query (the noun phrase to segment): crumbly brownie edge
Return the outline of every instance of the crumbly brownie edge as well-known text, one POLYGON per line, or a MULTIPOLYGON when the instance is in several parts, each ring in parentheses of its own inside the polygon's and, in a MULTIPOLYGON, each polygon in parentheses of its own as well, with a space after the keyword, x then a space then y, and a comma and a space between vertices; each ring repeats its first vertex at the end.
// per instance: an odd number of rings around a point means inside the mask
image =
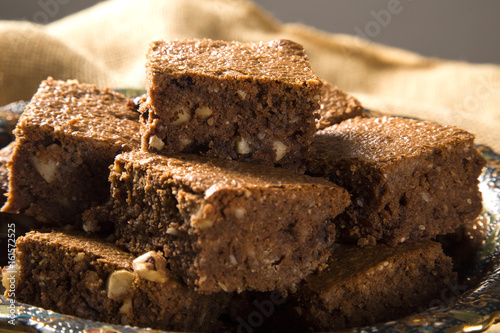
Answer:
POLYGON ((349 202, 348 193, 338 188, 312 185, 297 189, 291 187, 217 190, 206 199, 203 192, 198 192, 168 177, 163 178, 149 175, 131 162, 119 162, 119 166, 110 175, 113 197, 110 212, 111 219, 115 221, 117 241, 137 253, 153 249, 160 249, 170 256, 171 269, 187 280, 188 284, 197 286, 201 292, 210 293, 221 290, 228 291, 250 289, 262 290, 289 289, 324 262, 328 255, 326 249, 334 241, 334 225, 330 222, 349 202), (221 239, 228 240, 221 244, 221 239))

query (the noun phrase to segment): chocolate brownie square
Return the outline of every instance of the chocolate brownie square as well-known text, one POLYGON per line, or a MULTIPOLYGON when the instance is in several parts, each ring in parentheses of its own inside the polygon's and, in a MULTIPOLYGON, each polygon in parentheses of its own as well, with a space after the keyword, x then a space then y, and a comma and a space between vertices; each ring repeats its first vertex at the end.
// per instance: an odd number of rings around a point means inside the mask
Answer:
POLYGON ((361 103, 353 96, 343 91, 337 87, 323 80, 323 84, 321 91, 320 108, 315 111, 316 117, 316 126, 318 130, 323 129, 332 125, 337 124, 345 120, 356 117, 369 117, 361 103))
POLYGON ((161 252, 150 252, 137 257, 101 240, 81 235, 53 231, 48 233, 30 232, 18 239, 16 253, 17 267, 4 268, 4 277, 12 273, 16 278, 15 300, 77 317, 117 324, 123 324, 177 331, 218 331, 222 324, 218 317, 223 313, 231 295, 227 294, 200 295, 173 277, 168 269, 168 264, 161 252))
POLYGON ((200 292, 259 290, 263 291, 292 289, 300 280, 326 261, 328 254, 327 249, 335 240, 335 229, 332 221, 349 203, 349 195, 345 190, 321 178, 310 177, 280 168, 221 159, 214 159, 191 155, 170 157, 144 152, 129 152, 117 156, 110 175, 112 197, 108 204, 99 208, 94 208, 84 214, 84 227, 90 231, 97 230, 111 220, 115 225, 115 240, 136 254, 151 250, 161 250, 169 256, 170 267, 192 286, 196 286, 200 292))
POLYGON ((289 40, 276 40, 266 43, 248 43, 217 41, 206 39, 185 39, 173 41, 157 41, 152 44, 147 55, 147 100, 142 107, 145 124, 142 143, 143 149, 153 152, 172 153, 184 152, 270 165, 277 165, 296 170, 300 169, 315 130, 314 110, 318 108, 322 83, 311 70, 306 54, 302 46, 289 40))
POLYGON ((312 144, 315 151, 308 161, 308 173, 315 176, 322 176, 347 189, 352 196, 352 203, 336 221, 339 241, 358 242, 359 246, 383 242, 393 245, 409 240, 426 239, 451 232, 460 225, 475 218, 482 210, 481 195, 478 188, 478 178, 485 163, 480 153, 474 146, 474 135, 452 126, 442 126, 434 123, 400 118, 354 118, 317 132, 312 144))
POLYGON ((452 259, 444 255, 439 243, 427 240, 402 244, 392 247, 382 244, 360 248, 354 245, 335 245, 328 261, 328 268, 307 278, 296 293, 291 296, 289 318, 300 318, 297 326, 302 326, 319 331, 327 331, 372 324, 397 319, 415 312, 422 311, 435 305, 436 301, 442 302, 443 292, 449 293, 455 282, 456 275, 452 270, 452 259))
POLYGON ((80 84, 75 81, 59 81, 50 79, 43 81, 22 115, 15 130, 16 144, 13 155, 8 164, 9 174, 9 190, 7 203, 2 207, 2 212, 17 213, 21 212, 34 217, 41 222, 53 224, 68 224, 79 220, 82 212, 93 203, 105 201, 109 194, 109 185, 107 181, 109 168, 117 154, 140 146, 138 113, 129 107, 129 101, 125 96, 107 89, 98 89, 94 85, 80 84))

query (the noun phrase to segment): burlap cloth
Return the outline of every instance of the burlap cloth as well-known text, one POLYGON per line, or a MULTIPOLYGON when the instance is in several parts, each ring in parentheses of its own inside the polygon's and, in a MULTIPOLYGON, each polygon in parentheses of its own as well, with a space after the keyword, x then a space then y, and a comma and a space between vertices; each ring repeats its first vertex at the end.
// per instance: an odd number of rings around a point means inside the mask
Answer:
MULTIPOLYGON (((303 44, 318 76, 357 96, 369 108, 397 115, 411 116, 459 126, 476 134, 477 142, 486 144, 500 152, 500 66, 485 64, 481 65, 423 57, 413 53, 380 45, 351 36, 325 33, 299 24, 282 24, 251 2, 240 0, 111 0, 46 26, 20 22, 0 22, 0 105, 21 99, 28 100, 41 80, 49 76, 60 79, 76 78, 80 81, 115 88, 142 88, 145 82, 145 54, 149 43, 155 39, 170 39, 186 37, 205 37, 214 39, 248 41, 266 41, 278 38, 288 38, 303 44)), ((331 13, 333 18, 343 13, 331 13)))

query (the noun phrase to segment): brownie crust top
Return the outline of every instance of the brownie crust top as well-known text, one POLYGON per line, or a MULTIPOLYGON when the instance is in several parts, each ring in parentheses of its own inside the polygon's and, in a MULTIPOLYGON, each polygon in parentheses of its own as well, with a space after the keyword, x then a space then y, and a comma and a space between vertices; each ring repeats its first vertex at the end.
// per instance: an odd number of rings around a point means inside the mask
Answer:
POLYGON ((59 249, 63 249, 67 252, 77 254, 81 252, 88 254, 102 261, 118 263, 121 266, 127 267, 131 265, 132 260, 134 260, 135 256, 120 249, 116 246, 114 244, 99 240, 96 239, 89 243, 89 238, 82 234, 74 233, 66 233, 54 231, 49 233, 33 231, 31 231, 22 236, 25 243, 26 242, 31 242, 41 244, 45 244, 46 248, 59 249))
POLYGON ((436 148, 442 149, 447 147, 451 149, 464 141, 473 150, 474 135, 466 131, 453 126, 446 126, 427 121, 420 121, 409 119, 393 117, 382 117, 380 118, 356 118, 350 119, 317 132, 312 145, 317 152, 316 156, 321 156, 328 160, 335 160, 341 158, 350 158, 385 164, 393 162, 397 159, 418 156, 424 151, 436 148))
POLYGON ((217 41, 205 39, 185 39, 173 41, 156 41, 151 44, 146 66, 152 73, 184 74, 192 72, 199 74, 240 79, 278 80, 291 84, 312 84, 320 86, 321 82, 313 72, 305 52, 301 45, 289 40, 275 40, 265 43, 248 43, 217 41))
POLYGON ((157 177, 172 178, 189 185, 195 190, 201 192, 220 188, 270 187, 293 186, 297 187, 308 186, 317 186, 338 187, 323 178, 313 177, 274 167, 222 159, 207 158, 195 155, 181 155, 173 157, 139 151, 133 151, 118 155, 115 161, 115 165, 133 162, 135 168, 154 170, 157 177))
POLYGON ((99 89, 94 85, 79 83, 75 80, 61 81, 50 78, 43 81, 21 117, 15 132, 16 136, 23 135, 30 135, 32 128, 38 128, 45 129, 56 134, 58 132, 82 138, 93 138, 100 141, 116 143, 123 145, 140 144, 139 133, 140 129, 139 114, 130 106, 128 98, 107 88, 99 89))

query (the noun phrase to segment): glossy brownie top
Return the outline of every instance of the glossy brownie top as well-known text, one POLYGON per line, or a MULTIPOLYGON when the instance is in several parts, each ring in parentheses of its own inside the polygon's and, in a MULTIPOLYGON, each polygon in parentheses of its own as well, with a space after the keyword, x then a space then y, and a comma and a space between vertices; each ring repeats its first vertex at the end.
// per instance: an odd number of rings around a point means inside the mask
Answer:
POLYGON ((302 46, 289 40, 275 40, 265 43, 246 43, 218 41, 207 39, 185 39, 172 41, 156 41, 151 44, 147 57, 147 69, 153 75, 159 73, 178 74, 182 75, 188 73, 240 79, 252 79, 272 81, 278 80, 292 84, 303 84, 321 86, 321 82, 312 71, 306 54, 302 46))

